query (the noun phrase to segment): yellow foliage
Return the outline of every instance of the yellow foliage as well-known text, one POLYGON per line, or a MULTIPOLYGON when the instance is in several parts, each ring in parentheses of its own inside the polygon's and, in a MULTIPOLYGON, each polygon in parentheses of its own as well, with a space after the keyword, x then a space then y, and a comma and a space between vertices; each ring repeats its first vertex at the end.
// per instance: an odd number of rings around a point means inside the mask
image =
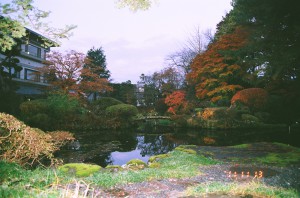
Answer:
POLYGON ((9 162, 14 162, 24 166, 25 165, 33 165, 38 163, 42 165, 42 160, 45 158, 49 160, 51 164, 58 162, 57 159, 54 158, 53 153, 59 149, 66 141, 74 139, 72 135, 68 132, 57 132, 48 134, 39 129, 30 127, 25 124, 14 117, 8 114, 0 113, 0 159, 5 160, 9 162))

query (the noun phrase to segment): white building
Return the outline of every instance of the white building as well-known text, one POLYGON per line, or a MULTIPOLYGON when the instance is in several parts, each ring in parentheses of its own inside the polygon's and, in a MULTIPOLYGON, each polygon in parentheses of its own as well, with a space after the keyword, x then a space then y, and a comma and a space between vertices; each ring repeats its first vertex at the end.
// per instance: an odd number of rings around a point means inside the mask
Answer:
MULTIPOLYGON (((46 42, 49 43, 51 47, 58 46, 58 44, 33 31, 29 29, 26 29, 26 36, 20 40, 22 40, 20 48, 21 50, 20 55, 15 57, 21 61, 17 64, 23 68, 20 72, 12 71, 14 74, 13 80, 17 83, 18 87, 17 93, 24 96, 31 98, 32 97, 34 98, 42 94, 46 87, 49 86, 43 74, 38 70, 46 65, 46 53, 50 51, 50 47, 47 47, 44 43, 46 42)), ((0 59, 4 59, 4 55, 0 54, 0 59)))

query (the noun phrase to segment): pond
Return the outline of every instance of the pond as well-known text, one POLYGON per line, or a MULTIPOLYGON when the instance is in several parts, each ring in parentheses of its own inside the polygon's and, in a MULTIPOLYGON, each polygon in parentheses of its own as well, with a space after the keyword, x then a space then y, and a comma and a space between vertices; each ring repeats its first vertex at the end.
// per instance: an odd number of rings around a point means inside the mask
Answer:
POLYGON ((104 167, 110 164, 113 165, 123 165, 131 159, 140 159, 147 162, 150 156, 160 154, 166 153, 172 150, 176 147, 182 144, 190 144, 202 146, 204 145, 213 146, 228 146, 246 143, 261 142, 278 142, 288 144, 293 146, 300 147, 300 133, 296 130, 287 131, 279 130, 214 130, 216 131, 203 129, 199 130, 185 129, 180 129, 174 130, 165 128, 144 133, 137 132, 134 130, 112 131, 83 131, 74 133, 76 141, 68 144, 55 154, 58 157, 63 159, 65 163, 80 162, 97 164, 104 167))

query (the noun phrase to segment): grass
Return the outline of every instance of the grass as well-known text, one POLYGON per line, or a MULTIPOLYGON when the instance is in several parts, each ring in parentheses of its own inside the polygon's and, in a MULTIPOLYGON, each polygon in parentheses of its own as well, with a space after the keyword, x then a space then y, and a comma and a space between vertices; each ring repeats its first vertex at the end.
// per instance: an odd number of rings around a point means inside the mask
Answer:
POLYGON ((189 187, 185 193, 189 196, 199 196, 204 197, 208 195, 215 195, 215 196, 224 194, 232 196, 251 197, 258 197, 283 198, 287 197, 292 198, 298 198, 299 196, 299 192, 298 194, 296 190, 291 189, 287 189, 267 186, 261 183, 257 182, 253 182, 245 184, 246 183, 230 183, 212 182, 208 182, 210 183, 201 184, 193 187, 189 187))
POLYGON ((137 171, 131 170, 114 173, 113 174, 105 172, 100 172, 95 174, 91 177, 86 178, 87 181, 104 187, 111 187, 117 184, 122 184, 133 183, 152 180, 154 179, 175 178, 182 178, 191 177, 200 174, 199 169, 199 165, 206 165, 215 164, 218 162, 213 160, 205 158, 201 156, 193 155, 184 152, 178 151, 173 151, 169 157, 165 158, 159 160, 160 165, 158 167, 148 168, 141 170, 137 171))
POLYGON ((250 144, 239 144, 241 145, 228 146, 231 148, 235 148, 242 149, 249 148, 250 144))
MULTIPOLYGON (((84 192, 76 192, 80 186, 86 188, 85 191, 92 190, 91 186, 97 186, 107 188, 113 187, 120 184, 126 184, 146 181, 157 180, 172 178, 188 178, 201 174, 200 169, 201 166, 217 164, 221 162, 209 158, 186 151, 187 150, 193 150, 196 146, 189 145, 187 146, 181 146, 179 150, 175 150, 167 154, 157 156, 152 159, 153 166, 141 170, 133 169, 122 169, 122 171, 112 171, 108 169, 98 169, 87 176, 73 174, 69 174, 70 170, 62 171, 62 168, 58 169, 45 168, 38 168, 34 170, 27 170, 15 164, 0 161, 0 197, 62 197, 71 197, 84 192), (76 188, 69 189, 69 184, 73 184, 76 188)), ((214 194, 243 195, 251 195, 259 197, 298 197, 299 195, 295 190, 266 186, 258 182, 246 183, 232 183, 210 182, 191 187, 185 192, 187 196, 204 196, 210 193, 214 194)), ((299 157, 299 149, 288 148, 292 150, 291 159, 287 157, 282 161, 289 160, 293 163, 293 159, 299 157)), ((278 161, 281 153, 275 154, 260 160, 265 160, 269 162, 278 161)), ((82 193, 80 197, 85 197, 82 193)))
POLYGON ((203 165, 216 164, 216 161, 201 156, 188 154, 189 153, 178 151, 173 151, 164 158, 157 159, 159 162, 159 166, 150 168, 146 168, 142 170, 135 170, 129 169, 116 172, 106 171, 97 167, 97 171, 93 170, 93 174, 87 174, 90 176, 82 177, 85 175, 78 174, 78 170, 83 169, 83 172, 86 172, 86 165, 82 164, 67 164, 58 169, 44 169, 40 168, 33 170, 26 170, 18 165, 1 161, 0 162, 0 197, 60 197, 64 192, 67 185, 71 183, 77 185, 79 180, 87 184, 91 184, 103 187, 112 187, 118 184, 126 184, 152 180, 156 179, 175 178, 182 178, 191 177, 201 173, 199 171, 199 166, 203 165), (54 187, 63 186, 59 190, 54 187), (75 174, 70 174, 71 172, 75 174))

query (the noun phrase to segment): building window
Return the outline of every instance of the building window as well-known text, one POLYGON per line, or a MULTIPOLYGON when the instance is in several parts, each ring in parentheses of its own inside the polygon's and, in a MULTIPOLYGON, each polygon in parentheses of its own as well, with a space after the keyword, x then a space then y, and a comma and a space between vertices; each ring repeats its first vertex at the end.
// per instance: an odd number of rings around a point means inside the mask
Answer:
POLYGON ((30 55, 33 56, 40 58, 42 57, 41 54, 42 54, 41 49, 41 48, 35 46, 28 44, 30 45, 26 45, 25 48, 25 52, 30 55))
POLYGON ((20 71, 14 71, 13 77, 16 78, 20 79, 20 71))
POLYGON ((25 69, 25 80, 36 81, 36 82, 40 82, 40 72, 28 69, 25 69))

